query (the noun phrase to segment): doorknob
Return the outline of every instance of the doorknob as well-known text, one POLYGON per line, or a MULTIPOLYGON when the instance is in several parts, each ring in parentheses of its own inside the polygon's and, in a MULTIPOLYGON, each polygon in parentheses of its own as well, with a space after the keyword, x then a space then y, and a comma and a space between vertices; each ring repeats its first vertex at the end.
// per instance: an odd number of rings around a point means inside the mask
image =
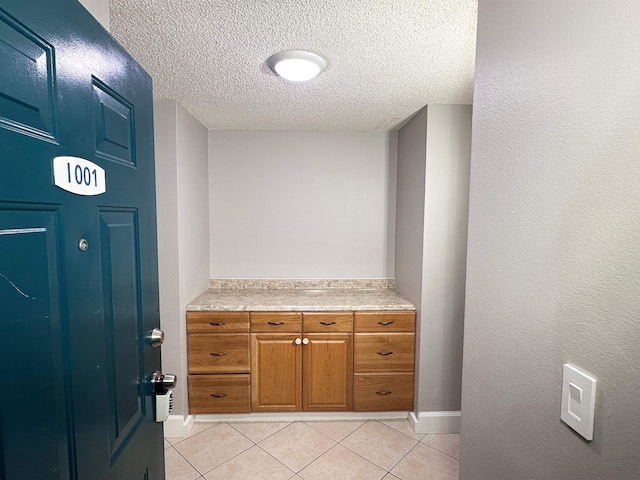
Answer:
POLYGON ((169 390, 175 388, 177 381, 176 375, 170 374, 162 374, 161 371, 157 371, 153 374, 151 382, 153 389, 156 394, 165 394, 169 390))
POLYGON ((163 344, 164 340, 164 332, 160 329, 158 328, 154 328, 150 333, 148 338, 149 338, 151 345, 154 349, 159 347, 163 344))

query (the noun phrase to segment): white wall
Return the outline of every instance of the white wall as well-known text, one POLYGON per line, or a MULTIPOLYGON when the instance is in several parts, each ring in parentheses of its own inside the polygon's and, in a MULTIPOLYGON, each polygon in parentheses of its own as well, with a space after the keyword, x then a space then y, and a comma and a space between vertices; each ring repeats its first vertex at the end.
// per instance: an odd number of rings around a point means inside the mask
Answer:
POLYGON ((210 176, 211 278, 392 278, 394 274, 394 251, 396 146, 397 134, 393 132, 285 132, 263 131, 210 131, 210 176))
POLYGON ((165 342, 162 348, 163 372, 178 374, 178 383, 174 393, 174 415, 187 414, 187 367, 185 310, 186 304, 207 288, 209 275, 208 188, 208 145, 207 130, 182 107, 174 102, 154 102, 154 118, 156 161, 156 185, 158 232, 160 305, 161 327, 165 333, 165 342))
POLYGON ((501 0, 480 0, 474 109, 464 357, 460 479, 465 480, 589 479, 640 479, 640 401, 640 179, 640 9, 637 0, 602 2, 539 0, 535 2, 508 2, 501 0), (588 443, 560 421, 562 363, 572 363, 593 373, 598 379, 594 440, 588 443))
POLYGON ((398 182, 396 248, 396 279, 398 286, 417 307, 417 322, 416 389, 415 406, 418 424, 414 427, 421 433, 459 430, 466 252, 471 126, 471 107, 467 105, 428 105, 400 130, 398 140, 398 182))
POLYGON ((79 0, 80 2, 104 28, 108 31, 110 30, 110 19, 109 0, 79 0))

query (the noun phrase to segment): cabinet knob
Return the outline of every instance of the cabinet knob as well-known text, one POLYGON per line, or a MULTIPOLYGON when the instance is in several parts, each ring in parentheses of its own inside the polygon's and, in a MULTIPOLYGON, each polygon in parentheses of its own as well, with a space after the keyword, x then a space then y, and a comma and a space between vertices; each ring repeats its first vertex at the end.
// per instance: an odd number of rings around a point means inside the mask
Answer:
POLYGON ((393 352, 391 351, 388 351, 384 352, 377 352, 377 354, 383 356, 387 356, 393 354, 393 352))
POLYGON ((270 322, 266 322, 270 325, 277 326, 282 325, 285 323, 281 321, 275 322, 277 321, 268 321, 270 322))
POLYGON ((222 326, 226 325, 226 322, 210 322, 208 323, 212 326, 222 326))
POLYGON ((304 338, 302 341, 303 344, 305 345, 309 344, 309 340, 308 338, 304 338))
POLYGON ((214 393, 210 395, 210 396, 214 398, 223 398, 227 396, 226 394, 222 393, 214 393))
POLYGON ((392 393, 392 391, 376 391, 375 393, 379 395, 384 396, 388 395, 392 393))
POLYGON ((337 323, 334 321, 329 322, 323 321, 321 321, 320 324, 326 326, 334 325, 337 323))
POLYGON ((228 354, 224 352, 217 353, 211 352, 210 355, 213 356, 220 357, 225 356, 228 354))
POLYGON ((393 321, 379 321, 378 324, 384 326, 390 325, 394 323, 393 321))
POLYGON ((297 345, 301 345, 302 343, 302 339, 300 338, 296 338, 295 340, 295 344, 297 345))

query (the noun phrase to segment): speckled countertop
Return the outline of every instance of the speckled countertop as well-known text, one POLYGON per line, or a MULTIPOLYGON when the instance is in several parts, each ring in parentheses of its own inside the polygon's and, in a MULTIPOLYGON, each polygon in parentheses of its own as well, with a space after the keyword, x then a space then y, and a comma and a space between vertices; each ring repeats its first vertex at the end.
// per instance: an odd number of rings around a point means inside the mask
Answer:
POLYGON ((394 280, 375 280, 210 280, 210 288, 187 305, 187 311, 360 311, 382 311, 415 310, 415 306, 396 289, 394 280))

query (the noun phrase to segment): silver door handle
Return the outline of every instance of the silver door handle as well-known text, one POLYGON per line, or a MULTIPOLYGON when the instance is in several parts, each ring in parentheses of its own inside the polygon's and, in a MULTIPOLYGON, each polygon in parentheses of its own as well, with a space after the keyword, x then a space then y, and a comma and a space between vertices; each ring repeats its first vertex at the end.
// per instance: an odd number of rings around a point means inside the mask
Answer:
POLYGON ((163 394, 172 389, 175 388, 177 381, 176 375, 170 374, 164 374, 160 371, 156 371, 153 375, 151 382, 153 389, 156 394, 163 394))
POLYGON ((160 329, 158 328, 154 328, 151 332, 149 336, 150 343, 153 348, 157 348, 161 346, 163 344, 164 340, 164 332, 160 329))

